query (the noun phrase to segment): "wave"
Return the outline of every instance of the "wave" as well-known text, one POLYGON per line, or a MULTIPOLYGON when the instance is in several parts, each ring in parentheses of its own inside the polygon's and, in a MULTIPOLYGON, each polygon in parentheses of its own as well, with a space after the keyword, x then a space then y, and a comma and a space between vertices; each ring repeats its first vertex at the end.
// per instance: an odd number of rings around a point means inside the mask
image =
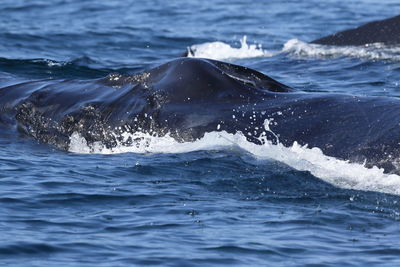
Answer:
POLYGON ((201 44, 191 45, 193 46, 188 47, 187 56, 190 57, 207 58, 216 60, 229 59, 238 59, 260 57, 268 57, 274 55, 262 49, 262 44, 247 44, 247 36, 243 36, 240 40, 240 47, 238 48, 233 47, 228 44, 219 41, 215 42, 209 42, 201 44))
POLYGON ((285 43, 281 51, 287 53, 300 57, 307 58, 326 58, 349 57, 358 58, 368 60, 381 60, 400 61, 400 46, 388 46, 378 43, 361 46, 334 46, 314 44, 309 43, 301 41, 297 39, 291 39, 285 43))
POLYGON ((370 44, 362 46, 334 46, 309 43, 296 39, 289 40, 285 43, 280 51, 268 51, 262 48, 261 44, 248 45, 246 35, 240 40, 241 46, 237 48, 232 47, 228 44, 219 41, 193 45, 188 48, 187 56, 189 57, 206 58, 220 60, 229 60, 260 57, 270 57, 285 53, 295 57, 306 58, 334 58, 343 57, 358 58, 366 60, 379 60, 400 61, 400 46, 388 46, 380 43, 370 44))
MULTIPOLYGON (((204 137, 192 142, 178 142, 168 134, 164 136, 157 136, 146 133, 124 133, 125 140, 135 140, 135 142, 128 146, 121 141, 116 147, 110 148, 100 142, 89 143, 77 132, 73 133, 70 138, 69 151, 76 153, 95 153, 104 154, 131 153, 185 153, 203 150, 222 150, 226 151, 235 150, 240 150, 250 154, 260 160, 275 160, 283 163, 299 171, 307 171, 324 181, 340 188, 367 191, 371 191, 400 195, 400 176, 393 174, 385 174, 384 170, 376 167, 368 168, 362 164, 352 163, 332 157, 324 155, 322 151, 318 148, 310 148, 306 146, 302 146, 295 142, 291 146, 287 147, 280 143, 274 144, 265 137, 265 134, 259 137, 260 141, 264 144, 260 145, 248 141, 242 133, 231 134, 224 131, 215 131, 204 134, 204 137)), ((265 131, 272 132, 269 128, 269 121, 265 121, 265 131)))
POLYGON ((87 56, 77 58, 67 61, 60 61, 44 58, 22 59, 18 59, 0 58, 0 70, 22 77, 33 78, 78 78, 87 79, 100 78, 106 76, 112 72, 118 72, 123 73, 136 72, 141 69, 135 68, 120 68, 116 69, 105 66, 101 63, 87 56))

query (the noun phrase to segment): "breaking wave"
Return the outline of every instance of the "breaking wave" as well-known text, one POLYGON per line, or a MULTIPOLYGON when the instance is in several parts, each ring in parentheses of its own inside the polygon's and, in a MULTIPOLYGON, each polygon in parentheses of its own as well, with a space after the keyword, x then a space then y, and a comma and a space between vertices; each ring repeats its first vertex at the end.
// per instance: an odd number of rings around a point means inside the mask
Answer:
MULTIPOLYGON (((76 153, 98 153, 103 154, 126 153, 185 153, 202 150, 240 150, 251 155, 257 159, 262 160, 273 160, 281 162, 299 171, 308 171, 313 175, 333 185, 341 188, 366 191, 371 191, 394 194, 400 195, 400 176, 393 174, 385 174, 384 170, 376 167, 368 168, 361 164, 353 163, 324 155, 322 151, 318 148, 310 148, 306 146, 302 146, 295 142, 289 148, 280 143, 274 144, 265 137, 266 131, 258 138, 264 144, 260 145, 247 141, 245 136, 240 131, 233 135, 224 131, 215 131, 204 134, 204 137, 192 142, 177 142, 175 139, 168 135, 160 137, 146 133, 126 133, 124 138, 130 138, 135 141, 132 145, 128 146, 120 144, 113 148, 108 148, 100 142, 90 144, 78 133, 74 132, 70 138, 69 151, 76 153)), ((273 133, 269 128, 269 122, 267 119, 264 125, 267 132, 273 133)))
POLYGON ((247 44, 247 36, 243 36, 243 37, 240 41, 240 47, 236 48, 231 46, 230 45, 220 41, 214 42, 209 42, 201 44, 191 45, 193 46, 188 47, 188 57, 207 58, 216 60, 229 59, 240 59, 244 58, 265 57, 272 56, 273 54, 263 50, 261 44, 247 44))
POLYGON ((349 57, 358 58, 366 60, 381 60, 400 61, 400 46, 387 46, 379 43, 360 46, 332 46, 308 43, 297 39, 292 39, 286 42, 280 51, 268 51, 262 48, 262 44, 248 44, 246 35, 240 41, 241 46, 237 48, 233 47, 226 43, 218 41, 216 42, 208 42, 201 44, 196 44, 188 47, 187 56, 189 57, 206 58, 218 60, 229 60, 260 57, 270 57, 284 53, 297 57, 306 58, 326 58, 349 57))
POLYGON ((333 46, 314 44, 309 43, 301 41, 297 39, 291 39, 284 44, 282 51, 299 57, 310 58, 308 57, 323 58, 350 57, 359 58, 367 60, 381 60, 400 61, 400 46, 386 46, 380 43, 364 45, 365 46, 333 46))

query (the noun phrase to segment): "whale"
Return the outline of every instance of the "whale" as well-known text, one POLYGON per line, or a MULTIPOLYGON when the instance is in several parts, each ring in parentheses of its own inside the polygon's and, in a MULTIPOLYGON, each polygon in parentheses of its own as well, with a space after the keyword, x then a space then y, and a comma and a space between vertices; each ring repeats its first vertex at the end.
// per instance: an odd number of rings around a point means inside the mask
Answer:
POLYGON ((370 44, 378 43, 390 46, 396 45, 400 44, 400 15, 398 15, 393 17, 381 20, 370 22, 361 26, 351 29, 346 30, 339 32, 311 41, 311 43, 324 45, 345 46, 360 46, 370 44))
POLYGON ((368 167, 379 166, 389 173, 399 173, 397 161, 400 157, 400 99, 391 97, 376 97, 329 93, 311 93, 295 89, 251 68, 208 59, 188 58, 178 58, 143 72, 132 74, 121 74, 113 73, 104 78, 88 80, 60 79, 18 80, 5 77, 0 77, 0 125, 4 128, 17 131, 21 134, 58 148, 68 150, 71 136, 76 132, 87 141, 88 145, 100 142, 109 148, 121 145, 129 146, 134 144, 135 140, 131 138, 123 138, 124 134, 141 132, 159 136, 169 135, 179 142, 190 142, 203 137, 206 133, 222 131, 234 134, 239 132, 245 136, 249 142, 261 145, 265 141, 290 147, 295 142, 312 148, 317 147, 326 155, 340 159, 364 164, 368 167), (266 139, 260 140, 262 134, 266 139))
MULTIPOLYGON (((365 46, 372 45, 378 48, 387 47, 393 47, 400 44, 400 15, 398 15, 393 17, 381 20, 373 21, 352 29, 349 29, 335 33, 313 40, 307 43, 313 44, 335 46, 365 46)), ((181 57, 196 57, 199 52, 199 45, 187 46, 187 50, 180 54, 181 57)))

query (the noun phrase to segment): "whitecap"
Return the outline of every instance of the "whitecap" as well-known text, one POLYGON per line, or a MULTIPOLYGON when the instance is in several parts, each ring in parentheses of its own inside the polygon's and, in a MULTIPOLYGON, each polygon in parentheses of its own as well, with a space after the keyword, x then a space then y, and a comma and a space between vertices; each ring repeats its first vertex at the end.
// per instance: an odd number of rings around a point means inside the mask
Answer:
MULTIPOLYGON (((240 150, 250 154, 256 158, 261 159, 275 160, 283 163, 299 171, 306 171, 328 183, 341 188, 368 191, 373 191, 400 195, 400 176, 393 174, 385 174, 384 170, 376 167, 368 168, 362 164, 350 162, 325 155, 320 148, 310 148, 306 145, 302 146, 295 142, 288 148, 280 143, 275 144, 265 138, 267 132, 265 132, 258 138, 264 143, 260 145, 247 141, 246 137, 240 132, 233 134, 222 131, 215 131, 204 134, 204 137, 193 142, 178 142, 169 135, 161 136, 157 136, 146 133, 123 133, 123 141, 118 145, 112 148, 108 148, 100 142, 88 144, 86 140, 78 133, 74 132, 70 138, 69 151, 76 153, 93 153, 106 154, 125 153, 129 152, 134 153, 186 153, 194 151, 207 150, 240 150), (129 145, 122 145, 122 142, 129 139, 134 140, 133 144, 129 145)), ((266 120, 265 125, 265 131, 270 132, 269 124, 271 120, 266 120)))
POLYGON ((248 58, 261 57, 272 56, 273 54, 263 50, 261 44, 247 44, 247 36, 243 36, 243 37, 240 41, 241 46, 237 48, 233 47, 226 43, 218 41, 214 42, 209 42, 201 44, 196 44, 188 47, 188 57, 206 58, 211 59, 217 60, 230 59, 239 59, 248 58))
POLYGON ((380 43, 370 44, 362 46, 335 46, 315 44, 304 42, 297 39, 291 39, 285 43, 283 47, 281 52, 285 52, 295 56, 306 58, 312 57, 317 58, 326 58, 349 57, 359 58, 369 60, 383 60, 400 61, 400 46, 387 46, 380 43))

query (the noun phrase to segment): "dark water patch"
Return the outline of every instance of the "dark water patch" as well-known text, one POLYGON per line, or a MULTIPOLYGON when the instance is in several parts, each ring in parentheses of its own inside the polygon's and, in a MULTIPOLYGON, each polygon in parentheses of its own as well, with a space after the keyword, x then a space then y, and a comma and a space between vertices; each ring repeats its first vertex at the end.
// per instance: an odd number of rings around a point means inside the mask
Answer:
POLYGON ((280 253, 272 250, 262 250, 256 249, 244 248, 236 246, 221 246, 219 247, 215 247, 205 248, 206 250, 210 250, 223 253, 230 254, 237 254, 235 253, 244 254, 254 254, 258 255, 263 254, 264 256, 278 254, 280 253))
POLYGON ((107 75, 111 72, 119 72, 123 73, 136 71, 133 69, 121 69, 117 70, 106 68, 99 63, 87 57, 82 57, 69 61, 63 62, 47 59, 12 59, 0 58, 0 70, 4 72, 11 73, 18 76, 31 79, 52 78, 72 78, 93 79, 103 77, 107 75))
POLYGON ((59 252, 63 251, 64 250, 59 247, 55 246, 51 246, 47 244, 35 243, 21 243, 17 244, 13 244, 0 247, 0 254, 12 256, 12 255, 35 254, 45 254, 59 252))
POLYGON ((21 203, 24 204, 28 202, 24 200, 19 198, 3 197, 1 199, 0 197, 0 202, 4 203, 15 204, 21 203))
POLYGON ((15 6, 10 5, 9 7, 7 4, 7 2, 0 11, 11 12, 28 11, 28 12, 41 10, 42 9, 49 6, 43 3, 24 4, 15 6))
POLYGON ((69 193, 67 194, 50 194, 42 195, 37 197, 37 201, 45 205, 57 205, 72 206, 84 204, 97 205, 101 206, 106 204, 111 206, 117 203, 128 205, 133 205, 144 202, 148 202, 150 199, 156 201, 156 198, 166 198, 167 195, 156 196, 144 195, 128 195, 124 196, 118 195, 111 195, 89 194, 81 194, 69 193))

